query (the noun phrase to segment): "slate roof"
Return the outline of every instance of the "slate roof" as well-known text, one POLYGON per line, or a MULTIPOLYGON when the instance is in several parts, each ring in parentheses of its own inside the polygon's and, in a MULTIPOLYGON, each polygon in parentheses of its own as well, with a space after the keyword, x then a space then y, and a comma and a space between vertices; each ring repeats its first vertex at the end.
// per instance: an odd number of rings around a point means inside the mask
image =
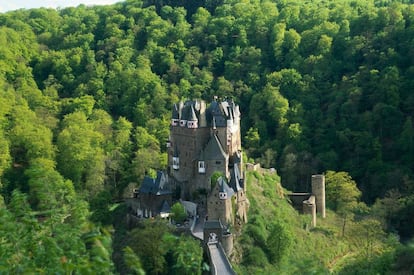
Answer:
POLYGON ((143 182, 139 188, 139 192, 143 194, 165 195, 172 193, 169 182, 167 177, 163 172, 159 171, 157 172, 157 176, 155 179, 148 176, 145 176, 143 182))
POLYGON ((206 120, 212 124, 214 123, 216 127, 226 127, 227 125, 227 120, 235 119, 234 118, 235 116, 240 115, 240 114, 237 107, 232 100, 227 99, 223 101, 219 102, 215 100, 211 102, 210 106, 209 107, 206 111, 206 120))
POLYGON ((239 163, 235 163, 237 164, 234 164, 233 168, 231 171, 230 185, 232 189, 236 192, 242 190, 244 186, 244 182, 242 178, 241 179, 241 175, 239 167, 239 163))
POLYGON ((200 106, 199 102, 195 101, 189 101, 191 100, 184 102, 181 101, 178 105, 174 103, 173 109, 172 118, 175 119, 177 118, 183 120, 190 120, 194 121, 198 120, 197 112, 199 111, 200 106))
POLYGON ((190 108, 190 112, 188 120, 191 121, 198 121, 198 119, 195 112, 193 105, 191 105, 190 108))
POLYGON ((166 200, 164 200, 161 208, 160 213, 171 213, 171 208, 170 206, 166 200))
POLYGON ((172 119, 179 119, 179 110, 177 104, 174 104, 173 106, 172 115, 172 119))
POLYGON ((226 158, 226 154, 222 147, 217 135, 213 134, 215 135, 211 136, 209 141, 206 146, 204 150, 204 159, 207 160, 225 160, 226 158))
MULTIPOLYGON (((219 101, 215 100, 211 102, 209 106, 205 111, 205 117, 209 127, 227 127, 227 121, 239 116, 240 114, 238 107, 231 99, 225 99, 227 100, 219 101)), ((196 121, 200 119, 200 101, 189 100, 185 102, 180 101, 178 104, 173 104, 172 115, 172 119, 188 120, 192 121, 196 121)))
POLYGON ((229 186, 226 182, 223 177, 220 177, 218 180, 218 182, 219 192, 228 194, 227 195, 227 198, 231 198, 235 193, 233 189, 229 187, 229 186))

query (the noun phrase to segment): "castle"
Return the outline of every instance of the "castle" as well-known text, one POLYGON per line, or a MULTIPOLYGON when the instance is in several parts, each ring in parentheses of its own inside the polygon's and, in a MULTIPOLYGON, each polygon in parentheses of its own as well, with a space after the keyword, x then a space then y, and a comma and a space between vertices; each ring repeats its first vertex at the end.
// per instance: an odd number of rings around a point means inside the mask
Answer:
POLYGON ((236 209, 234 210, 238 218, 245 222, 247 221, 246 209, 244 205, 246 201, 243 169, 241 153, 240 120, 240 114, 239 107, 231 99, 219 102, 216 98, 207 108, 205 101, 191 101, 181 102, 173 106, 171 124, 170 137, 167 143, 168 151, 168 174, 175 182, 176 192, 180 193, 180 198, 192 201, 200 194, 206 194, 208 200, 200 203, 207 203, 207 214, 209 219, 216 220, 220 219, 224 224, 233 224, 234 218, 231 199, 235 201, 236 209), (210 182, 214 173, 221 173, 222 179, 215 182, 210 182))
MULTIPOLYGON (((159 172, 156 179, 145 178, 137 194, 140 200, 140 205, 137 212, 145 217, 163 215, 173 200, 182 200, 196 203, 205 215, 205 228, 212 229, 213 224, 219 224, 221 228, 214 228, 221 232, 228 232, 228 228, 234 225, 247 222, 247 213, 248 205, 241 152, 240 115, 239 106, 229 99, 221 100, 215 98, 208 106, 204 100, 191 100, 174 104, 172 112, 169 138, 167 142, 168 163, 167 172, 159 172)), ((222 234, 218 234, 219 242, 222 234)))
POLYGON ((318 212, 322 218, 326 218, 325 193, 325 175, 312 175, 311 180, 311 186, 312 190, 311 193, 291 193, 287 194, 291 202, 293 207, 301 213, 311 215, 312 219, 311 224, 312 227, 316 227, 317 222, 316 218, 318 212))

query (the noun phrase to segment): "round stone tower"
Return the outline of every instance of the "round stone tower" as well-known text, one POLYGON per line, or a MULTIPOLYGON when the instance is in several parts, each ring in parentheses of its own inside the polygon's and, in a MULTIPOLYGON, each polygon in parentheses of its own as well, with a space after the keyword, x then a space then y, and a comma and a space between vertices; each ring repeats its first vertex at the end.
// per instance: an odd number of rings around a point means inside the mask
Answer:
POLYGON ((325 176, 323 175, 312 175, 311 186, 312 184, 312 194, 315 196, 316 200, 316 211, 321 214, 322 218, 326 218, 325 203, 325 176))

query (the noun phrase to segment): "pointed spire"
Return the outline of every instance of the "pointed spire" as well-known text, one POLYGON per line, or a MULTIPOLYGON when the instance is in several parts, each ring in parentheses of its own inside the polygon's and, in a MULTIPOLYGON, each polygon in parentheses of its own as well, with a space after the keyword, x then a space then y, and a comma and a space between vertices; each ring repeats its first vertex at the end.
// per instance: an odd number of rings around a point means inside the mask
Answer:
POLYGON ((175 119, 179 119, 179 112, 177 104, 174 104, 173 107, 172 114, 172 118, 175 119))
POLYGON ((198 119, 195 113, 195 111, 193 105, 191 105, 190 108, 190 115, 189 120, 192 121, 198 121, 198 119))
POLYGON ((179 110, 177 104, 174 104, 173 107, 172 111, 171 126, 178 126, 179 122, 179 110))
POLYGON ((190 105, 190 112, 187 124, 188 129, 189 128, 198 128, 198 119, 195 112, 193 105, 190 105))

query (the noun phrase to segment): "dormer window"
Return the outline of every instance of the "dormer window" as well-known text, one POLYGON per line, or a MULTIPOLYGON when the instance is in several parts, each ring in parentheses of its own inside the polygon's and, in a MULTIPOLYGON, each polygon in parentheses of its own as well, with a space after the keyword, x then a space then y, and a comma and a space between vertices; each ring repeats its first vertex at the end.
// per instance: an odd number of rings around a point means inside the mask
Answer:
POLYGON ((179 119, 172 119, 171 121, 171 125, 174 126, 178 126, 179 124, 179 119))
POLYGON ((196 121, 189 121, 187 123, 187 127, 189 128, 194 128, 192 129, 197 128, 198 128, 198 122, 196 121))
POLYGON ((178 170, 179 168, 179 157, 173 157, 173 168, 174 170, 178 170))
POLYGON ((180 127, 185 127, 187 124, 187 120, 180 120, 180 127))
POLYGON ((198 172, 201 174, 205 173, 206 169, 205 168, 205 162, 203 161, 199 161, 198 164, 198 172))
POLYGON ((219 192, 219 197, 222 201, 223 200, 227 199, 227 193, 225 192, 219 192))

